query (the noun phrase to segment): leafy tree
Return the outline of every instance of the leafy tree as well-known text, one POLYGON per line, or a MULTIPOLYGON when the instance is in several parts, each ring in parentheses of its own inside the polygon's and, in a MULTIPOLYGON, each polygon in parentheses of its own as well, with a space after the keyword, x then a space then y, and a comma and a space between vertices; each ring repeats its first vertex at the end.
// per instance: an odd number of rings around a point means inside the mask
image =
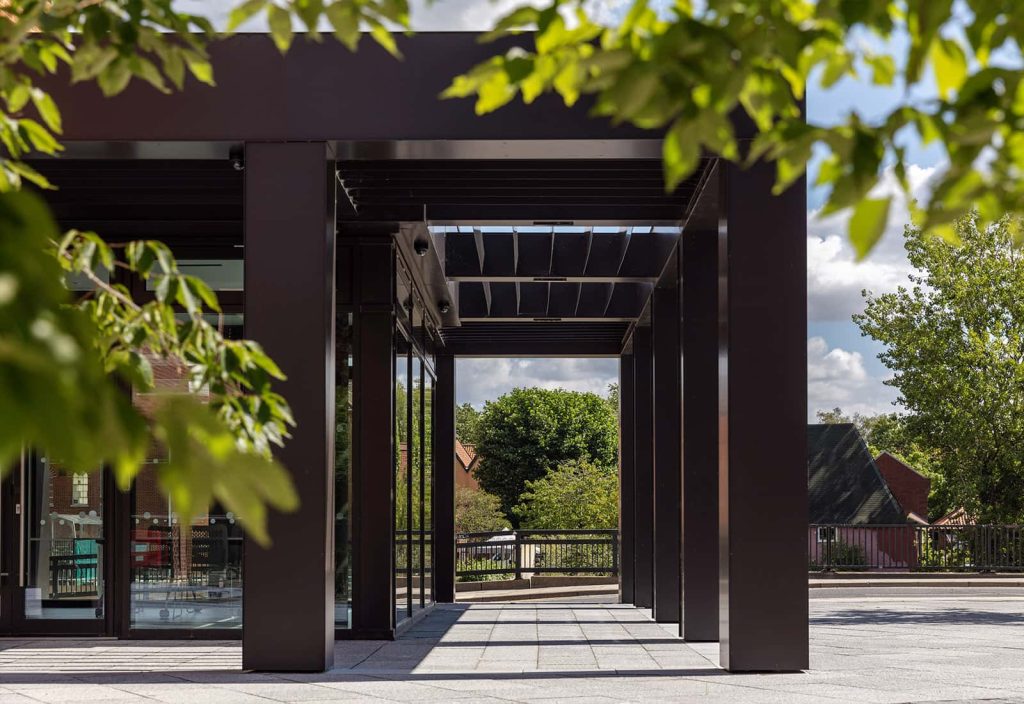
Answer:
POLYGON ((620 400, 619 385, 617 382, 608 385, 608 394, 606 399, 613 412, 618 416, 620 400))
POLYGON ((562 464, 542 478, 526 482, 525 490, 515 511, 524 527, 539 529, 612 529, 618 527, 618 503, 619 493, 617 472, 613 468, 598 465, 586 460, 570 460, 562 464))
MULTIPOLYGON (((57 459, 68 472, 85 472, 109 465, 122 489, 130 485, 151 445, 161 446, 158 481, 183 517, 200 513, 215 500, 240 516, 253 538, 266 543, 266 507, 294 510, 298 501, 287 472, 271 458, 271 449, 284 443, 293 420, 286 401, 271 389, 282 373, 254 342, 226 340, 206 318, 219 312, 216 296, 201 280, 180 273, 169 249, 155 242, 134 242, 112 247, 94 233, 60 232, 45 202, 21 188, 26 181, 44 189, 53 187, 25 158, 59 153, 62 122, 58 105, 38 84, 41 77, 66 74, 74 82, 94 81, 106 96, 118 94, 135 78, 165 92, 183 88, 187 77, 213 85, 213 73, 205 47, 216 35, 204 17, 175 11, 172 0, 52 0, 9 0, 0 4, 0 343, 0 472, 8 471, 24 446, 57 459), (149 281, 156 300, 142 304, 133 301, 127 287, 107 280, 108 272, 149 281), (157 389, 151 372, 154 362, 178 367, 186 388, 172 392, 157 389), (94 289, 76 302, 61 282, 67 273, 91 281, 94 289), (125 385, 146 396, 145 409, 135 408, 124 390, 125 385)), ((291 43, 293 18, 306 26, 317 40, 316 26, 323 16, 339 39, 354 49, 361 25, 370 27, 378 43, 395 50, 384 23, 406 24, 406 2, 390 0, 294 0, 287 2, 248 0, 232 15, 235 24, 257 13, 266 13, 275 42, 283 51, 291 43)))
POLYGON ((1015 522, 1024 518, 1024 387, 1024 306, 1020 294, 1024 281, 1024 254, 1013 242, 1017 226, 1009 218, 984 228, 974 216, 957 222, 958 247, 938 238, 925 238, 918 228, 906 228, 907 257, 917 272, 910 277, 911 285, 886 295, 868 295, 865 313, 853 317, 863 333, 883 343, 887 349, 879 357, 894 373, 886 383, 900 390, 899 402, 911 413, 905 418, 908 435, 934 451, 933 468, 945 479, 951 499, 984 521, 1015 522))
POLYGON ((455 533, 495 532, 509 528, 509 522, 501 510, 501 503, 499 497, 481 490, 464 487, 457 487, 455 494, 455 533))
POLYGON ((456 407, 456 436, 459 441, 466 445, 476 445, 478 441, 479 424, 481 413, 468 402, 456 407))
POLYGON ((577 0, 551 0, 538 6, 518 6, 499 20, 488 38, 511 37, 505 50, 453 80, 446 97, 475 96, 477 113, 490 113, 520 96, 527 104, 552 91, 570 106, 585 95, 594 96, 593 114, 665 132, 663 151, 666 186, 670 189, 696 170, 703 149, 734 162, 773 161, 777 168, 776 190, 781 192, 803 174, 812 152, 824 157, 816 182, 831 189, 823 214, 851 208, 850 237, 858 254, 864 256, 882 234, 891 200, 871 194, 889 163, 905 192, 909 192, 904 155, 908 143, 938 144, 948 161, 920 215, 924 230, 955 238, 954 220, 975 208, 985 223, 1024 210, 1024 75, 1019 58, 1024 32, 1024 3, 989 0, 724 0, 661 2, 634 0, 623 14, 609 21, 601 5, 577 0), (892 108, 869 122, 853 111, 836 124, 806 124, 800 105, 811 82, 828 89, 846 77, 869 77, 875 85, 901 91, 892 108), (757 133, 751 145, 739 145, 730 120, 737 112, 751 120, 757 133))
POLYGON ((497 495, 501 500, 502 510, 515 521, 513 511, 529 480, 540 479, 551 470, 569 460, 586 460, 603 467, 615 467, 617 454, 617 419, 605 400, 596 394, 536 388, 517 388, 485 406, 480 423, 477 449, 481 459, 474 474, 482 488, 497 495))

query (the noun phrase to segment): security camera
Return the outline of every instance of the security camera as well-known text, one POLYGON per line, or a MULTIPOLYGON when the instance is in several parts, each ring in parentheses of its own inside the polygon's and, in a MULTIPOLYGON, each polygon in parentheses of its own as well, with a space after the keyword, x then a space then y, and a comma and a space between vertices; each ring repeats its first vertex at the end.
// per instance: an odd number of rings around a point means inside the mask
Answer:
POLYGON ((429 250, 429 244, 428 240, 424 239, 416 239, 413 244, 413 247, 416 254, 420 256, 425 256, 429 250))
POLYGON ((438 303, 438 308, 441 314, 445 314, 449 312, 450 308, 450 302, 446 300, 443 300, 438 303))

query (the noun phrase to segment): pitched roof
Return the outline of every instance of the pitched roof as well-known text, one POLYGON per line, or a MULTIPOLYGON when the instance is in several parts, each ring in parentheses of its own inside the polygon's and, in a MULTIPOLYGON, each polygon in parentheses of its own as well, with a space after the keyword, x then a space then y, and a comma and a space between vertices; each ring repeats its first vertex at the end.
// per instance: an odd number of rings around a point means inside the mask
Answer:
POLYGON ((456 456, 465 471, 470 471, 473 467, 478 458, 474 445, 467 445, 456 439, 455 444, 456 456))
POLYGON ((808 464, 809 522, 813 524, 900 524, 906 522, 906 515, 890 491, 873 460, 872 456, 853 424, 810 424, 808 428, 807 460, 808 464))

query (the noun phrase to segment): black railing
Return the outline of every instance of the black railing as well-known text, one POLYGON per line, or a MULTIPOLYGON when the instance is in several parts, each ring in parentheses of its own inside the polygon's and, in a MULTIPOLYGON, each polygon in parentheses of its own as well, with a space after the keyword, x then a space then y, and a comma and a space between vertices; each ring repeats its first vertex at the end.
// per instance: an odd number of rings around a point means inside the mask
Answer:
POLYGON ((52 554, 49 559, 50 597, 54 599, 76 597, 93 597, 98 595, 99 586, 98 559, 98 553, 90 554, 52 554))
POLYGON ((520 530, 514 531, 458 534, 456 544, 456 573, 459 578, 504 575, 519 579, 525 574, 557 574, 617 575, 619 567, 618 558, 618 531, 614 529, 602 530, 520 530))
POLYGON ((934 571, 1024 571, 1024 527, 1000 525, 944 525, 938 526, 892 525, 857 526, 849 525, 810 525, 808 536, 809 567, 811 571, 876 570, 934 571))

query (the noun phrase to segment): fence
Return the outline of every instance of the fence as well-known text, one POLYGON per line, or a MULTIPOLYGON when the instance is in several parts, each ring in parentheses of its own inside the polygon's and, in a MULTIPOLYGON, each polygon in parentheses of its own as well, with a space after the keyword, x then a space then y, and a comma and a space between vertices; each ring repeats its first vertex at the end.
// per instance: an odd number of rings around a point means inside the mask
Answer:
POLYGON ((97 596, 99 587, 98 558, 95 541, 87 541, 94 552, 75 554, 73 547, 68 554, 59 554, 51 555, 49 559, 50 593, 51 598, 88 597, 97 596))
POLYGON ((1024 571, 1024 527, 995 525, 925 526, 903 525, 862 526, 840 525, 811 525, 808 535, 809 567, 811 571, 872 570, 944 571, 1024 571))
POLYGON ((479 577, 491 575, 510 575, 519 580, 526 573, 545 574, 558 573, 563 574, 618 575, 618 531, 614 529, 598 530, 523 530, 500 532, 458 534, 456 544, 456 577, 479 577))

